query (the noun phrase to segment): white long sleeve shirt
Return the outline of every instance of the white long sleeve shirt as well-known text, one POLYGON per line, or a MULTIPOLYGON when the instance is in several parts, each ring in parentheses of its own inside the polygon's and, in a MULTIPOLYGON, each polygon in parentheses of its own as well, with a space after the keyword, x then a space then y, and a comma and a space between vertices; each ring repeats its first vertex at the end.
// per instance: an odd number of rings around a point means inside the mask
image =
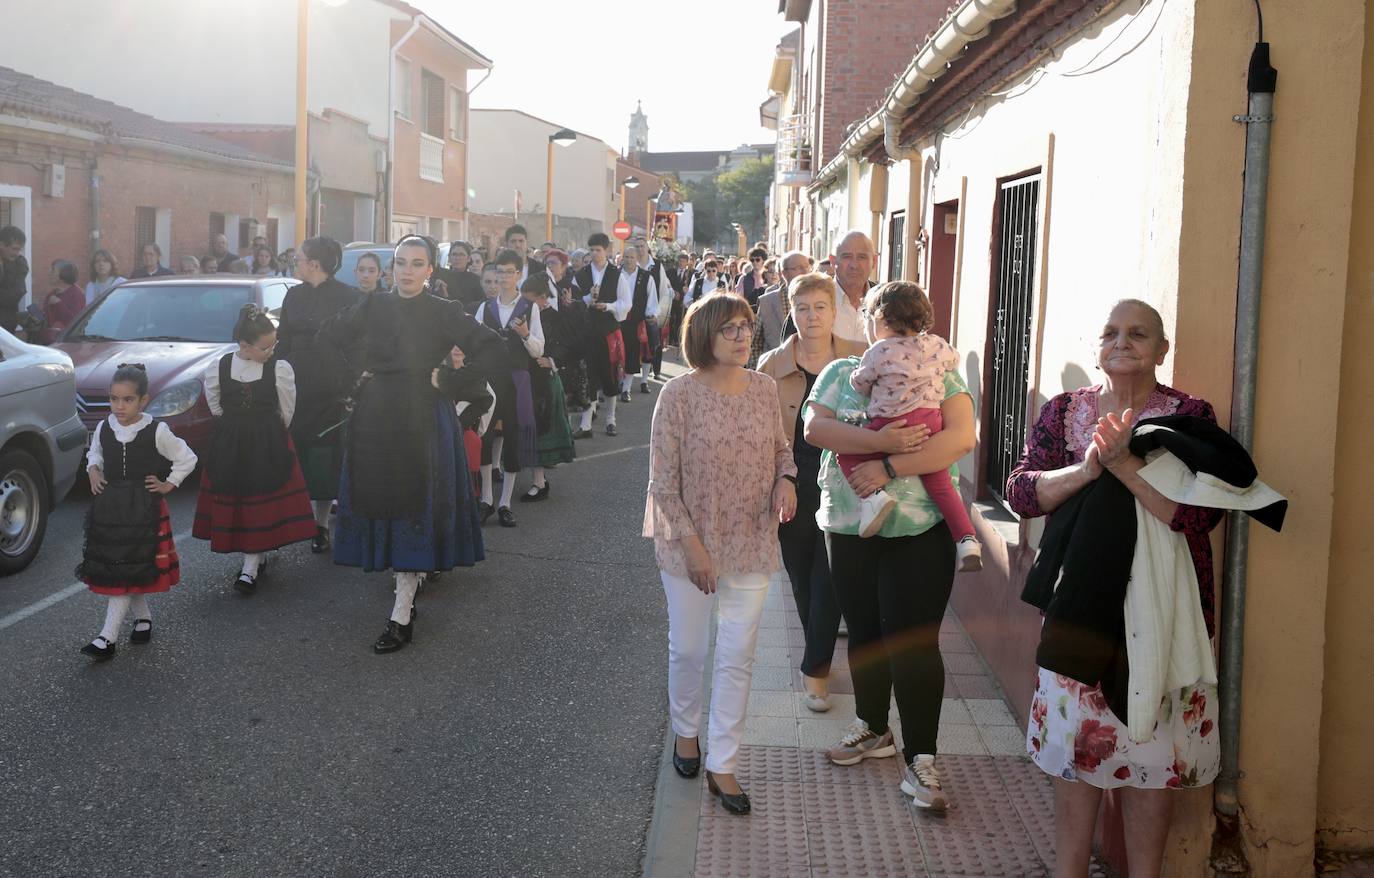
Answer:
MULTIPOLYGON (((617 297, 613 303, 606 303, 614 314, 617 320, 623 322, 627 317, 633 305, 633 284, 627 285, 625 279, 625 272, 621 271, 617 289, 617 297)), ((597 268, 593 263, 591 270, 594 286, 600 286, 607 267, 597 268)), ((595 306, 596 300, 590 292, 583 297, 583 302, 589 306, 595 306)))
MULTIPOLYGON (((293 416, 296 403, 296 392, 293 369, 289 363, 279 359, 275 364, 275 381, 280 411, 284 424, 289 427, 293 416)), ((219 382, 219 362, 215 361, 206 370, 202 378, 208 405, 212 414, 217 417, 223 414, 221 389, 219 382)), ((230 376, 233 380, 243 383, 251 383, 262 379, 264 364, 244 359, 235 354, 231 359, 230 376)))
MULTIPOLYGON (((631 309, 633 307, 634 291, 639 274, 644 273, 649 275, 645 308, 645 317, 651 319, 656 317, 659 306, 659 300, 657 283, 652 272, 641 267, 631 274, 622 269, 619 282, 620 286, 617 292, 617 303, 624 297, 628 296, 631 309)), ((618 319, 625 320, 624 316, 618 315, 618 319)), ((624 312, 628 315, 629 309, 624 312)))
MULTIPOLYGON (((183 440, 175 436, 163 421, 156 424, 155 445, 158 452, 172 463, 171 471, 166 481, 179 487, 186 477, 192 473, 197 463, 197 456, 183 440)), ((128 444, 146 427, 154 420, 144 412, 139 420, 129 426, 121 425, 113 414, 98 424, 91 441, 91 445, 87 453, 88 469, 98 468, 104 473, 104 463, 101 438, 104 431, 110 430, 120 444, 128 444)))
MULTIPOLYGON (((529 356, 537 358, 543 356, 545 343, 539 307, 531 307, 527 327, 530 333, 522 341, 529 356)), ((496 305, 499 324, 503 327, 507 326, 520 299, 518 297, 509 303, 504 303, 500 299, 488 300, 480 305, 475 315, 476 322, 483 323, 486 310, 494 301, 496 305)))

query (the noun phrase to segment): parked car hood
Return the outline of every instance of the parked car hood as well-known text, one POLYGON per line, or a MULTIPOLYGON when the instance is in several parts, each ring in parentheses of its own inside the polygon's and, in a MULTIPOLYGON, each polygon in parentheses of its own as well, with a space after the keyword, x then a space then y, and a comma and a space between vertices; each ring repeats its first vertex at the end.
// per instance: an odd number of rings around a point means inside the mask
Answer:
POLYGON ((69 356, 52 348, 26 343, 5 332, 4 344, 0 348, 4 355, 0 362, 0 396, 6 396, 72 380, 73 374, 73 365, 69 356))
POLYGON ((106 395, 116 368, 122 363, 142 363, 149 374, 150 392, 154 396, 163 389, 184 380, 201 377, 208 365, 224 353, 235 349, 236 345, 219 343, 183 342, 75 342, 61 342, 54 347, 68 354, 75 365, 77 392, 84 394, 106 395))

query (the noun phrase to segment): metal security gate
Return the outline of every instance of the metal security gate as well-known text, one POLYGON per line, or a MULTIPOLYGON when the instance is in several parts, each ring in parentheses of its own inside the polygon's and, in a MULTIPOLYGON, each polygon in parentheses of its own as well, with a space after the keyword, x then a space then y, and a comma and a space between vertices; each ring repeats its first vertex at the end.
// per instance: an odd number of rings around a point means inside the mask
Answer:
POLYGON ((1004 499, 1007 479, 1021 454, 1025 439, 1032 315, 1035 281, 1040 175, 1002 182, 999 205, 996 276, 989 342, 988 386, 984 401, 987 412, 988 435, 985 486, 995 497, 1004 499))

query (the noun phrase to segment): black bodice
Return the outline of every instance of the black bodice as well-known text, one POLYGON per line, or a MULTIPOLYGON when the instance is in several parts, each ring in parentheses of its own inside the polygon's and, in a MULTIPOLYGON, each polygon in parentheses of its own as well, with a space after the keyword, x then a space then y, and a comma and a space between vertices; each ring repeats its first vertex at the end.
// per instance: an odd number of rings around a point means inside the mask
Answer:
POLYGON ((108 424, 104 424, 100 432, 101 451, 104 458, 103 474, 109 482, 126 481, 141 483, 151 474, 165 481, 171 471, 171 462, 159 453, 156 446, 157 421, 153 420, 139 431, 129 443, 120 442, 108 424))

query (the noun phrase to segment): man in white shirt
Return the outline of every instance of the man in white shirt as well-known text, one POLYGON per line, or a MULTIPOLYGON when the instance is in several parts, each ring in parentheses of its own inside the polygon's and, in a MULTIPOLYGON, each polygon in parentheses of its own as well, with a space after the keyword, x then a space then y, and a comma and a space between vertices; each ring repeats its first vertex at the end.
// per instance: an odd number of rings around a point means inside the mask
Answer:
MULTIPOLYGON (((625 347, 620 324, 628 316, 632 302, 632 291, 620 282, 620 269, 609 263, 610 240, 604 233, 597 232, 588 239, 589 261, 575 276, 574 285, 592 312, 591 321, 596 335, 605 338, 605 345, 596 345, 588 354, 590 377, 605 405, 607 436, 616 436, 615 416, 617 399, 625 369, 625 347)), ((589 433, 594 409, 584 411, 578 434, 589 433)))
POLYGON ((872 285, 869 280, 877 261, 877 252, 867 235, 859 230, 851 230, 841 239, 832 258, 835 268, 836 286, 836 318, 833 333, 838 336, 861 343, 865 341, 863 322, 860 313, 866 293, 872 285))
POLYGON ((623 252, 618 299, 628 295, 631 301, 631 308, 620 324, 626 352, 625 375, 622 382, 620 402, 627 403, 633 399, 630 392, 635 372, 640 372, 640 389, 642 393, 649 393, 648 378, 659 336, 657 317, 659 306, 659 283, 652 268, 640 268, 640 261, 644 256, 641 245, 628 242, 623 252), (641 343, 639 336, 641 324, 644 328, 647 344, 641 343))
POLYGON ((708 257, 704 264, 704 271, 689 285, 684 298, 684 306, 689 307, 694 302, 715 291, 725 289, 725 285, 719 275, 719 263, 715 257, 708 257))

